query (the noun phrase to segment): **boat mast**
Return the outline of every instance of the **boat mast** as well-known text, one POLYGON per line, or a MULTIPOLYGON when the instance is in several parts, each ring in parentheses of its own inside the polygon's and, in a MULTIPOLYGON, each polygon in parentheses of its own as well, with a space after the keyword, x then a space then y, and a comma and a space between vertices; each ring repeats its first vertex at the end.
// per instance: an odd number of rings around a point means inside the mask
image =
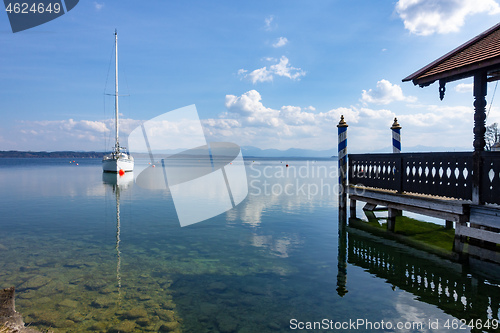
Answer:
POLYGON ((117 31, 115 28, 115 150, 118 154, 119 150, 119 134, 118 103, 118 56, 117 35, 117 31))

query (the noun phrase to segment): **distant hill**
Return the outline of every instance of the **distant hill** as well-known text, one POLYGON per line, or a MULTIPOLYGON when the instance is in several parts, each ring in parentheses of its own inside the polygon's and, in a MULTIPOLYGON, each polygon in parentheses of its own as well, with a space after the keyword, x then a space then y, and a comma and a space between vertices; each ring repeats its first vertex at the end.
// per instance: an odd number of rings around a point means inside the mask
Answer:
MULTIPOLYGON (((294 157, 299 158, 324 158, 337 157, 337 149, 333 148, 328 150, 318 150, 291 148, 286 150, 270 149, 262 149, 251 146, 243 146, 241 148, 243 157, 254 157, 277 158, 286 157, 290 158, 294 157)), ((0 158, 101 158, 107 153, 94 151, 88 152, 62 151, 48 152, 44 151, 40 152, 24 151, 0 151, 0 158)), ((444 152, 467 151, 472 151, 472 148, 468 148, 432 147, 418 145, 420 146, 403 147, 402 153, 413 152, 444 152)), ((349 150, 348 153, 388 153, 392 152, 392 147, 384 147, 380 149, 369 151, 349 150)), ((138 154, 132 152, 132 155, 141 158, 149 158, 149 154, 138 154)), ((166 155, 179 153, 179 150, 165 152, 166 155)))
MULTIPOLYGON (((432 147, 420 145, 416 145, 418 146, 406 147, 403 146, 401 151, 402 153, 421 152, 463 152, 472 151, 473 149, 472 147, 468 148, 460 147, 432 147)), ((380 149, 370 151, 366 151, 366 153, 392 153, 392 147, 388 146, 380 149)), ((364 153, 356 151, 355 153, 364 153)))
POLYGON ((291 148, 287 150, 269 149, 261 149, 256 147, 250 146, 241 147, 243 157, 316 157, 316 158, 337 156, 337 152, 336 149, 324 150, 313 150, 305 149, 291 148))
POLYGON ((101 158, 106 154, 103 152, 85 152, 63 151, 48 152, 44 151, 40 152, 24 151, 0 151, 0 158, 101 158))

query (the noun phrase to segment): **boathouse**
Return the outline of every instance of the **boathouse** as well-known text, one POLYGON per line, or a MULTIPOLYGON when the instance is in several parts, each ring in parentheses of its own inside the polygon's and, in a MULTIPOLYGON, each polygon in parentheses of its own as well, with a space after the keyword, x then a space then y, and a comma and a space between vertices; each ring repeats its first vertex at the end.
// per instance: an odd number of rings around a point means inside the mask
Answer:
POLYGON ((348 154, 348 185, 345 192, 349 195, 351 218, 356 216, 356 201, 366 202, 365 209, 374 209, 377 205, 387 207, 388 211, 387 229, 394 231, 396 218, 403 210, 444 219, 449 227, 455 227, 455 250, 462 253, 467 243, 467 254, 478 255, 500 263, 500 253, 497 245, 500 241, 500 153, 495 151, 485 151, 485 132, 487 83, 500 80, 500 23, 491 28, 405 78, 404 82, 410 81, 423 88, 437 83, 441 101, 445 96, 447 83, 458 80, 473 77, 474 83, 473 95, 474 116, 471 122, 474 137, 473 152, 408 153, 378 154, 348 154), (470 242, 481 246, 468 246, 470 242))

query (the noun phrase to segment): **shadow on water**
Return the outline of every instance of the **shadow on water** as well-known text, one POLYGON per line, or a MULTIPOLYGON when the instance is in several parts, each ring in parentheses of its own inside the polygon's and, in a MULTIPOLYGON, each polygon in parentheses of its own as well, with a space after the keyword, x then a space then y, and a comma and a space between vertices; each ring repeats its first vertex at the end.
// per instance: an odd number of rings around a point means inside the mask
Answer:
POLYGON ((472 269, 467 265, 441 258, 431 253, 410 247, 392 240, 386 239, 346 225, 345 216, 339 218, 339 242, 337 291, 341 297, 348 292, 348 279, 345 267, 346 263, 362 268, 367 272, 386 281, 394 290, 398 288, 415 295, 418 300, 436 306, 442 310, 465 323, 490 322, 490 327, 472 328, 470 332, 498 332, 498 327, 491 327, 491 320, 500 320, 500 266, 487 263, 475 262, 476 266, 472 269), (482 273, 477 270, 482 268, 482 273))

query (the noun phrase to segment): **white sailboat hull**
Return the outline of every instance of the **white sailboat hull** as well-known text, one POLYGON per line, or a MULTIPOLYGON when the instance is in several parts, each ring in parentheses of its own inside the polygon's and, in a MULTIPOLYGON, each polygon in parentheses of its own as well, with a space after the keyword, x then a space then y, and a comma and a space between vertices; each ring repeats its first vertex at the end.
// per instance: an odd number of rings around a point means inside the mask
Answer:
POLYGON ((103 162, 102 160, 103 171, 106 172, 119 173, 121 169, 124 172, 129 172, 133 171, 134 165, 134 161, 132 157, 125 154, 121 154, 127 157, 121 156, 117 158, 113 156, 108 155, 104 157, 103 162))

